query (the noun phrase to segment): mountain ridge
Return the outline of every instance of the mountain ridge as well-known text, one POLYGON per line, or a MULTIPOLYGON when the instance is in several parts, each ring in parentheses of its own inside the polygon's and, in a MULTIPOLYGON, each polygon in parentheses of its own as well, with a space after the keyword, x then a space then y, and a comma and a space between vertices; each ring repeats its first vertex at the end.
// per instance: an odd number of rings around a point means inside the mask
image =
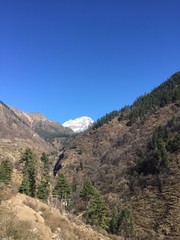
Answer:
POLYGON ((20 118, 24 118, 23 119, 32 129, 34 131, 41 137, 47 141, 56 137, 66 136, 70 135, 74 133, 70 128, 67 128, 63 127, 63 125, 57 122, 50 120, 42 114, 38 112, 24 112, 14 107, 10 107, 20 118))
POLYGON ((14 108, 11 107, 7 105, 1 101, 0 104, 0 143, 1 141, 0 148, 0 158, 4 158, 3 155, 7 156, 7 159, 15 160, 15 158, 18 158, 23 149, 24 149, 30 145, 34 149, 38 152, 45 151, 50 151, 52 150, 52 146, 51 146, 35 132, 33 130, 31 127, 31 123, 29 120, 27 115, 22 113, 20 110, 14 111, 14 108))

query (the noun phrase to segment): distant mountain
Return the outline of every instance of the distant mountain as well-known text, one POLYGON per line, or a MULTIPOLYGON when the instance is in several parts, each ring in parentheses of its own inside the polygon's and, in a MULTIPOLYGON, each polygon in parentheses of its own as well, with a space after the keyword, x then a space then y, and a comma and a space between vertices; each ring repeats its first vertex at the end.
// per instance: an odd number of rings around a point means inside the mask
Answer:
POLYGON ((14 161, 18 158, 21 151, 25 148, 29 147, 33 148, 36 152, 49 151, 53 150, 51 149, 53 148, 32 129, 32 119, 25 113, 19 110, 14 108, 7 105, 1 101, 0 104, 0 159, 5 158, 10 159, 14 161))
POLYGON ((81 117, 80 117, 73 120, 70 120, 64 123, 63 124, 64 127, 67 127, 71 129, 75 132, 77 132, 75 133, 86 131, 84 130, 88 129, 88 127, 92 125, 94 121, 89 117, 85 116, 81 117))
POLYGON ((49 143, 50 142, 58 148, 62 146, 62 141, 67 141, 70 137, 74 135, 74 132, 70 128, 64 127, 60 123, 49 120, 44 116, 40 113, 37 112, 29 113, 24 112, 16 108, 7 105, 1 101, 0 104, 0 157, 4 155, 11 159, 14 159, 14 157, 18 157, 20 153, 24 148, 29 147, 34 148, 35 152, 39 153, 44 151, 49 152, 54 150, 49 143), (58 141, 55 139, 58 138, 58 141))
POLYGON ((52 140, 53 138, 62 137, 67 137, 73 135, 74 133, 70 128, 66 127, 61 124, 57 122, 51 121, 41 114, 37 112, 30 112, 32 113, 27 113, 30 117, 32 122, 32 126, 33 130, 46 140, 52 140))

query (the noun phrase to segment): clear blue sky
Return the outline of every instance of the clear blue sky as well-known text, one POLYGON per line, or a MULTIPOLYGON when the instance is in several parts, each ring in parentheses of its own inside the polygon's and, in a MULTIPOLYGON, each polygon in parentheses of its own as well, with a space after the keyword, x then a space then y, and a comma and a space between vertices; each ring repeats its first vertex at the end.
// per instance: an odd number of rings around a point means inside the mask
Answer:
POLYGON ((61 122, 84 115, 90 116, 95 120, 112 111, 132 103, 137 97, 151 90, 180 69, 180 0, 152 0, 148 1, 142 0, 0 0, 0 78, 1 100, 24 111, 39 111, 50 119, 61 122))

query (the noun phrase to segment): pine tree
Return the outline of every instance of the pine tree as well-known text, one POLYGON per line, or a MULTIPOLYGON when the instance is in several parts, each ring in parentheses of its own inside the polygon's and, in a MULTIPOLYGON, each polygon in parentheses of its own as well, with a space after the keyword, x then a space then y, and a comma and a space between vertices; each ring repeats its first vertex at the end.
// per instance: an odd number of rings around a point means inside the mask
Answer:
POLYGON ((134 229, 134 223, 131 211, 128 209, 127 208, 123 209, 122 209, 115 207, 113 210, 111 220, 109 226, 109 230, 111 233, 124 236, 126 239, 126 237, 130 237, 133 233, 134 229))
POLYGON ((108 227, 107 223, 108 223, 107 210, 107 206, 104 200, 102 195, 97 191, 96 192, 89 202, 89 204, 87 208, 87 223, 90 223, 88 224, 99 226, 105 229, 108 227))
POLYGON ((36 193, 36 159, 35 155, 31 149, 29 148, 28 147, 22 155, 21 160, 20 158, 20 163, 24 163, 23 178, 23 180, 19 189, 20 192, 30 196, 33 197, 35 197, 36 193))
POLYGON ((99 226, 103 228, 107 228, 108 219, 107 216, 107 206, 103 198, 103 197, 95 187, 93 186, 91 181, 90 180, 86 180, 80 192, 80 196, 82 200, 86 202, 86 213, 87 223, 90 223, 88 224, 99 226))
POLYGON ((160 165, 165 168, 167 168, 169 166, 168 151, 167 153, 165 142, 164 143, 163 139, 159 139, 158 144, 158 148, 160 152, 161 157, 160 161, 160 165))
POLYGON ((2 182, 6 184, 9 183, 10 179, 11 181, 12 171, 12 167, 9 161, 7 160, 3 160, 0 165, 0 182, 2 182))
POLYGON ((57 178, 57 181, 55 186, 53 190, 53 195, 59 196, 58 197, 62 200, 69 200, 71 192, 71 188, 70 185, 63 174, 59 174, 57 178))
POLYGON ((48 198, 49 192, 49 187, 47 183, 48 182, 42 181, 41 182, 38 187, 37 190, 37 198, 42 199, 40 200, 45 200, 45 202, 48 198))
POLYGON ((96 190, 92 184, 93 183, 89 180, 86 180, 83 186, 83 187, 80 192, 80 197, 82 200, 87 202, 95 195, 96 191, 96 190))
POLYGON ((47 154, 43 152, 41 157, 41 161, 44 163, 43 174, 44 177, 47 182, 51 181, 50 180, 50 164, 49 159, 47 154))
POLYGON ((134 229, 134 223, 131 211, 129 209, 125 208, 126 209, 122 209, 122 210, 119 217, 119 226, 120 234, 126 237, 130 237, 133 233, 134 229))
POLYGON ((24 171, 23 175, 23 179, 21 184, 19 188, 19 192, 22 193, 27 194, 25 195, 31 196, 30 183, 30 179, 29 175, 27 171, 24 171))
POLYGON ((109 230, 112 234, 116 234, 118 233, 119 225, 119 220, 120 212, 118 208, 116 207, 114 207, 111 218, 109 226, 109 230))
POLYGON ((48 199, 49 191, 50 174, 50 166, 49 159, 46 153, 42 153, 41 160, 43 163, 43 173, 41 181, 37 189, 37 196, 39 199, 46 200, 48 199))

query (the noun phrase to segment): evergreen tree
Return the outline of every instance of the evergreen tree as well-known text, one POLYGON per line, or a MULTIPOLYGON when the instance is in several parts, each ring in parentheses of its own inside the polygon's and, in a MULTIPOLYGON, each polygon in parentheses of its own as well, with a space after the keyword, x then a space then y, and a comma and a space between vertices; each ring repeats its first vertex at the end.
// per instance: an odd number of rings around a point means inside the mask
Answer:
POLYGON ((118 232, 119 226, 119 222, 120 212, 118 208, 116 207, 114 207, 111 218, 109 226, 109 231, 113 234, 117 234, 118 232))
POLYGON ((119 116, 119 111, 113 111, 109 113, 99 119, 95 122, 93 123, 92 128, 95 129, 100 127, 104 125, 104 124, 109 122, 110 121, 114 118, 118 116, 119 116))
POLYGON ((46 200, 48 199, 49 191, 50 174, 50 165, 48 155, 46 153, 42 153, 41 160, 43 163, 43 173, 41 181, 37 189, 37 196, 39 199, 46 200))
POLYGON ((27 194, 25 195, 31 196, 30 183, 30 179, 29 175, 27 171, 24 171, 23 175, 23 179, 21 184, 19 188, 19 192, 22 193, 27 194))
POLYGON ((97 191, 96 192, 89 202, 89 204, 87 208, 87 223, 90 223, 88 224, 99 226, 105 229, 108 227, 108 220, 109 220, 107 216, 107 206, 102 195, 97 191))
POLYGON ((121 235, 125 237, 129 237, 133 234, 134 228, 134 223, 131 211, 128 209, 127 208, 123 209, 122 209, 115 207, 113 210, 111 220, 109 226, 109 231, 114 234, 121 235))
POLYGON ((23 180, 19 189, 20 192, 30 196, 33 197, 35 197, 36 193, 36 159, 35 155, 31 149, 29 148, 28 147, 22 155, 21 160, 20 158, 20 163, 24 163, 23 178, 23 180))
POLYGON ((107 206, 103 198, 103 197, 94 186, 93 186, 91 181, 90 180, 86 180, 80 192, 80 196, 82 200, 86 202, 86 213, 87 223, 90 223, 88 224, 99 226, 103 228, 107 228, 108 219, 107 216, 107 206))
POLYGON ((177 135, 172 139, 169 140, 167 147, 170 152, 173 152, 180 151, 180 134, 177 135))
POLYGON ((129 209, 125 208, 124 210, 123 208, 120 214, 119 220, 119 224, 120 234, 126 237, 130 237, 133 233, 134 229, 134 223, 131 211, 129 209))
POLYGON ((7 160, 3 160, 0 165, 0 182, 2 182, 6 184, 9 183, 10 179, 11 181, 12 171, 12 167, 9 161, 7 160))
POLYGON ((49 187, 47 183, 48 182, 42 181, 41 182, 38 187, 37 190, 37 198, 42 199, 40 200, 45 200, 45 202, 48 198, 49 192, 49 187))
POLYGON ((161 157, 160 160, 160 165, 165 168, 167 168, 169 165, 168 152, 167 152, 165 143, 161 138, 158 143, 158 148, 160 152, 161 157))
POLYGON ((154 133, 151 140, 148 145, 145 153, 142 160, 141 155, 140 157, 140 161, 137 167, 138 174, 143 173, 144 175, 151 174, 158 174, 163 170, 168 169, 170 163, 169 161, 168 148, 170 148, 169 139, 170 135, 165 128, 159 127, 154 131, 154 133))
POLYGON ((53 190, 53 195, 57 195, 61 200, 69 200, 71 192, 71 188, 68 182, 63 174, 59 174, 57 178, 57 181, 55 186, 53 190))
POLYGON ((96 191, 96 190, 92 184, 93 183, 89 180, 86 180, 83 186, 83 187, 80 192, 80 197, 82 200, 87 202, 95 195, 96 191))
POLYGON ((43 171, 43 175, 46 181, 49 182, 50 180, 50 164, 49 159, 47 154, 43 152, 41 158, 42 163, 43 161, 44 166, 43 171))

